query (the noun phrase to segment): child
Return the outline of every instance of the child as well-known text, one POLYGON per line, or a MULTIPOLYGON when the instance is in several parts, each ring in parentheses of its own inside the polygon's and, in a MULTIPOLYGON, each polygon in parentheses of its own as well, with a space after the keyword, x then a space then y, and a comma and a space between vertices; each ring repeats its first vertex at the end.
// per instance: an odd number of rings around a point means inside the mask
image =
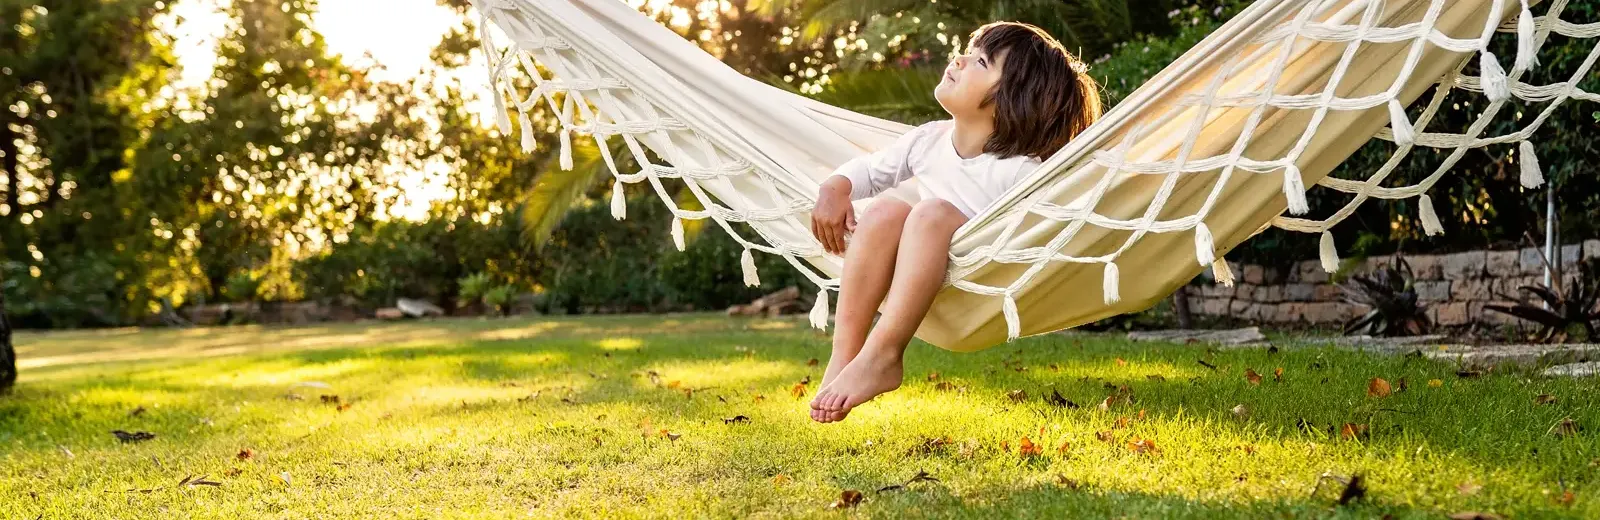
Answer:
POLYGON ((903 135, 891 147, 847 162, 822 184, 812 216, 813 233, 829 252, 846 256, 837 305, 832 353, 820 390, 811 403, 811 418, 824 423, 842 420, 856 406, 900 386, 902 379, 902 355, 944 281, 952 234, 972 216, 982 210, 1100 116, 1099 88, 1081 63, 1048 34, 1032 25, 996 21, 973 32, 966 53, 953 59, 933 94, 952 119, 926 123, 903 135), (914 176, 920 201, 913 203, 885 196, 871 203, 858 222, 850 201, 875 196, 914 176), (876 310, 882 316, 868 334, 876 310))

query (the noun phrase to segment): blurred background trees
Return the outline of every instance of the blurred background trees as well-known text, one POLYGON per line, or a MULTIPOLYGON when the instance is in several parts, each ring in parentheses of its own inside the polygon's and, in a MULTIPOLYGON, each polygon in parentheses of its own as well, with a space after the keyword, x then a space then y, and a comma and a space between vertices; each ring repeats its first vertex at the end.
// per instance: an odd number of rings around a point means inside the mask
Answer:
MULTIPOLYGON (((477 52, 477 19, 466 0, 436 0, 460 20, 432 46, 429 67, 413 77, 380 79, 381 64, 332 52, 313 21, 330 0, 223 1, 214 69, 199 85, 180 85, 178 4, 159 0, 0 0, 0 192, 0 297, 17 327, 111 326, 147 322, 164 309, 223 303, 316 301, 369 309, 416 297, 465 312, 495 312, 522 304, 551 312, 649 311, 720 308, 799 281, 780 259, 761 254, 763 288, 742 287, 737 245, 720 232, 695 233, 690 251, 677 253, 666 233, 669 217, 651 193, 631 193, 629 220, 613 221, 608 212, 609 176, 591 142, 579 138, 573 170, 556 168, 554 134, 542 132, 532 153, 498 132, 480 108, 483 93, 459 78, 484 76, 477 52)), ((630 0, 636 7, 751 77, 847 108, 912 124, 946 117, 930 94, 945 63, 977 25, 1000 19, 1036 23, 1088 60, 1114 103, 1243 7, 1238 0, 904 0, 630 0)), ((1542 225, 1543 194, 1522 192, 1508 150, 1488 149, 1473 155, 1434 194, 1447 235, 1424 238, 1409 202, 1370 204, 1334 232, 1359 253, 1451 250, 1505 244, 1542 225)), ((1562 233, 1592 238, 1600 191, 1593 169, 1600 152, 1584 134, 1600 122, 1592 106, 1569 102, 1536 137, 1564 215, 1562 233)), ((1236 260, 1308 259, 1312 238, 1272 231, 1230 255, 1236 260)), ((1560 78, 1584 58, 1583 42, 1553 40, 1534 73, 1537 82, 1560 78)), ((1345 169, 1368 172, 1387 155, 1381 142, 1359 152, 1345 169)), ((1467 100, 1442 115, 1441 124, 1463 126, 1477 110, 1467 100)), ((1581 0, 1568 7, 1568 19, 1595 21, 1597 0, 1581 0)), ((1325 213, 1344 201, 1318 190, 1311 205, 1325 213)), ((536 130, 552 128, 554 118, 541 107, 529 113, 536 130)), ((1399 180, 1417 180, 1429 172, 1422 163, 1399 171, 1399 180)))

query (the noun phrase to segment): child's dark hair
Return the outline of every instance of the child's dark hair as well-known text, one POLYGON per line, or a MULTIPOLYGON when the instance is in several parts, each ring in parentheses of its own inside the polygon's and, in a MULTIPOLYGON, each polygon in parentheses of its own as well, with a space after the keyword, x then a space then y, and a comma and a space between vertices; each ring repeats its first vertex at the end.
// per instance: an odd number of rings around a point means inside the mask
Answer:
POLYGON ((981 27, 972 33, 970 47, 980 49, 994 59, 1003 59, 1003 74, 994 90, 983 101, 982 106, 995 105, 995 130, 983 150, 1004 157, 1023 155, 1046 159, 1099 118, 1102 112, 1099 84, 1087 73, 1087 66, 1046 32, 1033 25, 1015 22, 992 22, 981 27))

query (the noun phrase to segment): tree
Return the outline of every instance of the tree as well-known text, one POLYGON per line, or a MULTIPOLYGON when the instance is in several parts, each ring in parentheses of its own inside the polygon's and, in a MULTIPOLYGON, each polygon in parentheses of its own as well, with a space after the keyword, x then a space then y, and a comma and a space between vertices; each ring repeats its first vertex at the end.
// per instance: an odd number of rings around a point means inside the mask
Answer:
MULTIPOLYGON (((14 384, 18 375, 15 352, 11 340, 11 328, 6 316, 4 294, 0 291, 0 393, 6 393, 14 384)), ((4 285, 3 274, 0 274, 0 286, 4 285)))

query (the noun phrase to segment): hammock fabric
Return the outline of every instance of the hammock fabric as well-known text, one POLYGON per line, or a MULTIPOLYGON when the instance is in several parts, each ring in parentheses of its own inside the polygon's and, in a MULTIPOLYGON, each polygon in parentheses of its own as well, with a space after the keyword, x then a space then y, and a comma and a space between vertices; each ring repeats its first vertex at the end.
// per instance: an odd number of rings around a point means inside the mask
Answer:
MULTIPOLYGON (((1539 86, 1518 82, 1551 32, 1574 38, 1600 37, 1600 24, 1574 24, 1559 19, 1568 1, 1551 0, 1544 16, 1534 17, 1526 0, 1258 0, 1166 68, 956 232, 947 280, 916 336, 946 350, 973 351, 1021 336, 1054 331, 1151 306, 1210 266, 1219 282, 1232 284, 1223 253, 1269 226, 1321 234, 1321 262, 1331 273, 1339 262, 1329 230, 1366 200, 1420 197, 1421 219, 1429 235, 1443 230, 1425 192, 1473 148, 1519 143, 1523 185, 1533 188, 1543 182, 1528 138, 1565 99, 1600 101, 1600 96, 1577 88, 1600 56, 1598 45, 1567 82, 1539 86), (1489 99, 1481 116, 1461 134, 1423 131, 1453 89, 1480 93, 1489 99), (1328 173, 1374 136, 1397 145, 1392 160, 1363 180, 1332 178, 1328 173), (1450 151, 1433 173, 1415 186, 1383 187, 1384 178, 1418 146, 1450 151), (1548 103, 1523 130, 1500 136, 1480 135, 1511 98, 1548 103), (1306 187, 1315 185, 1352 194, 1352 201, 1324 220, 1286 217, 1307 212, 1306 187), (1518 45, 1509 73, 1488 48, 1496 32, 1514 33, 1518 45), (1482 78, 1462 75, 1465 65, 1476 62, 1482 78)), ((669 233, 683 250, 682 219, 710 219, 742 244, 746 284, 760 284, 752 254, 779 254, 820 288, 812 325, 826 327, 829 289, 837 290, 842 258, 826 253, 809 232, 809 216, 820 181, 849 159, 886 146, 911 127, 834 107, 749 79, 619 0, 476 0, 503 133, 511 133, 510 109, 518 111, 524 149, 535 148, 529 110, 544 101, 558 114, 562 168, 571 168, 571 133, 592 135, 614 177, 612 214, 625 219, 623 183, 647 183, 675 214, 669 233), (618 172, 606 141, 618 137, 642 167, 639 172, 618 172), (705 210, 683 210, 669 197, 668 182, 683 182, 705 210), (671 165, 650 163, 646 148, 671 165)))

